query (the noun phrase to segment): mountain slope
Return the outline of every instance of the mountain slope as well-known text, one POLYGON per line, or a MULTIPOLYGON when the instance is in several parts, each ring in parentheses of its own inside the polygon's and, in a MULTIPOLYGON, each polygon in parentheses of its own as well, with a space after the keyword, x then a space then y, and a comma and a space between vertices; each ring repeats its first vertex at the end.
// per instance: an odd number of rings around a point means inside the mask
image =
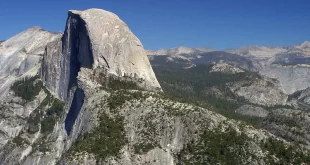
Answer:
POLYGON ((227 52, 240 55, 243 56, 245 56, 257 58, 268 58, 272 57, 277 54, 286 52, 287 50, 287 48, 285 47, 276 47, 258 46, 247 46, 249 47, 244 47, 233 49, 224 50, 227 52))
POLYGON ((307 151, 300 147, 289 143, 282 139, 278 138, 264 130, 256 129, 241 122, 229 119, 207 109, 187 104, 171 101, 160 94, 132 89, 136 89, 140 87, 131 85, 126 82, 111 81, 105 89, 99 87, 92 89, 91 93, 86 93, 83 107, 79 113, 73 131, 80 128, 81 132, 76 141, 71 141, 62 127, 66 120, 68 102, 64 104, 64 110, 56 111, 57 100, 47 93, 45 99, 51 104, 47 105, 44 100, 29 119, 39 115, 39 132, 31 131, 38 126, 33 124, 34 120, 28 120, 26 125, 19 135, 7 144, 0 156, 2 164, 10 164, 17 162, 24 164, 54 164, 58 159, 60 164, 143 164, 147 163, 154 164, 180 164, 205 162, 227 164, 227 163, 242 164, 249 162, 256 164, 271 162, 289 162, 294 163, 307 162, 307 151), (49 127, 50 122, 46 116, 54 113, 59 114, 55 123, 49 127), (215 156, 223 151, 220 157, 215 156), (221 146, 228 145, 231 149, 221 146))
POLYGON ((309 76, 306 74, 310 71, 308 66, 310 61, 309 52, 309 42, 305 41, 304 43, 293 46, 281 46, 277 47, 259 46, 251 46, 232 49, 228 49, 223 51, 202 52, 198 52, 186 54, 186 53, 181 56, 185 58, 179 58, 179 56, 175 56, 167 52, 168 55, 163 56, 149 55, 149 58, 153 66, 172 66, 184 68, 189 68, 199 64, 205 64, 226 63, 252 71, 257 71, 261 74, 270 78, 274 78, 279 80, 284 89, 286 94, 291 94, 297 91, 310 87, 308 82, 310 81, 309 76))
POLYGON ((42 57, 46 44, 56 39, 61 34, 53 33, 43 30, 38 27, 34 27, 20 33, 13 37, 1 43, 0 50, 0 101, 6 95, 11 84, 16 80, 23 75, 35 75, 37 72, 39 67, 35 67, 39 64, 39 61, 42 57))
POLYGON ((214 104, 217 101, 213 100, 207 101, 212 97, 218 97, 218 99, 224 99, 233 101, 237 103, 242 103, 242 97, 251 103, 266 106, 285 105, 288 97, 283 90, 278 81, 262 76, 257 73, 248 71, 234 66, 223 63, 220 64, 210 65, 200 65, 187 69, 168 67, 161 67, 154 66, 155 72, 164 90, 186 100, 194 98, 214 104))

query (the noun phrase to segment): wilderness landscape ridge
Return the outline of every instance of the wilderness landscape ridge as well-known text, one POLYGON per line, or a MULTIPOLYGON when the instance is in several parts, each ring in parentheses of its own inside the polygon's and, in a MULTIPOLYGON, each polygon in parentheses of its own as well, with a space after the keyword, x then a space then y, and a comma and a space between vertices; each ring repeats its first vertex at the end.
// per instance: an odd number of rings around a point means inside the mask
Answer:
POLYGON ((207 48, 198 49, 182 47, 147 52, 140 41, 130 30, 128 26, 114 13, 100 9, 90 9, 82 11, 69 10, 64 33, 49 32, 38 27, 34 27, 20 33, 5 41, 0 43, 0 98, 0 164, 21 164, 25 165, 54 164, 76 165, 81 164, 153 164, 157 165, 194 164, 304 164, 310 163, 309 147, 310 127, 310 99, 309 70, 310 42, 305 42, 297 46, 281 47, 252 46, 220 51, 207 48))

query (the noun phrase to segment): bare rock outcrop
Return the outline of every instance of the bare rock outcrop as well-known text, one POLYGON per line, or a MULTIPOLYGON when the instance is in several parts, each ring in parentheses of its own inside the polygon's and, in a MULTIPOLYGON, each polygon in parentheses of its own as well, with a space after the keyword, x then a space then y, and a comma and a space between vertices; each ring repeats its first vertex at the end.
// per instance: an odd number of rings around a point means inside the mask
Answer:
POLYGON ((37 74, 39 68, 38 65, 47 44, 52 41, 60 35, 60 33, 54 33, 46 31, 38 27, 33 27, 28 29, 1 43, 0 50, 0 102, 8 92, 10 86, 14 81, 23 76, 33 75, 37 74))
POLYGON ((42 78, 44 82, 50 90, 63 100, 67 97, 68 92, 73 85, 76 84, 76 78, 81 68, 92 69, 87 76, 90 79, 104 79, 104 76, 108 76, 112 75, 126 79, 130 79, 136 82, 145 89, 152 90, 161 89, 144 50, 140 41, 130 30, 126 24, 117 16, 110 12, 99 9, 88 9, 90 10, 80 11, 73 10, 69 11, 65 33, 61 38, 47 46, 45 57, 42 66, 42 78), (96 75, 98 70, 101 72, 106 72, 105 75, 96 75), (55 66, 49 64, 53 62, 55 66))
POLYGON ((209 72, 221 72, 227 74, 233 74, 245 72, 245 71, 237 67, 235 67, 226 63, 221 63, 217 64, 213 66, 212 65, 212 70, 209 72))

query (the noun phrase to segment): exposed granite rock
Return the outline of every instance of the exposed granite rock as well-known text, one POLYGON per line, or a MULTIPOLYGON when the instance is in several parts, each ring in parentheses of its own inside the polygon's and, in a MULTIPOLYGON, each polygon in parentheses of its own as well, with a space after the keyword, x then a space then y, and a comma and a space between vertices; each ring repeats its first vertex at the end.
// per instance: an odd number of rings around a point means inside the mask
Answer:
POLYGON ((235 110, 235 112, 239 113, 243 115, 258 117, 264 118, 265 116, 266 118, 269 113, 269 111, 268 111, 263 108, 257 106, 249 105, 244 105, 235 110))
POLYGON ((279 53, 283 53, 287 51, 287 48, 283 47, 277 47, 259 46, 254 45, 250 46, 238 48, 225 50, 227 52, 228 52, 244 56, 257 58, 262 59, 272 57, 277 54, 279 53))
MULTIPOLYGON (((73 11, 75 10, 69 12, 69 20, 71 16, 72 21, 71 23, 78 19, 85 23, 86 31, 88 33, 91 51, 93 58, 93 64, 92 68, 103 67, 108 68, 108 72, 116 75, 121 77, 126 76, 141 78, 146 82, 146 86, 151 89, 154 88, 161 88, 153 72, 150 64, 146 55, 146 51, 144 50, 140 41, 130 30, 127 25, 120 18, 114 14, 110 12, 99 9, 90 9, 85 11, 73 11)), ((80 65, 83 67, 83 64, 80 65)), ((80 56, 78 56, 80 60, 80 56)))
POLYGON ((288 104, 298 109, 309 110, 310 110, 310 88, 308 88, 306 89, 297 91, 290 95, 289 96, 288 100, 288 104))
POLYGON ((264 46, 250 46, 220 51, 214 51, 206 53, 192 51, 192 48, 186 48, 181 55, 176 56, 177 49, 164 49, 156 51, 150 51, 150 60, 153 66, 174 66, 174 65, 185 68, 197 65, 198 64, 211 64, 224 62, 236 66, 253 71, 259 71, 259 73, 268 77, 278 79, 285 90, 286 94, 291 94, 297 91, 310 87, 309 82, 309 78, 310 50, 310 42, 306 41, 298 45, 292 46, 280 46, 276 47, 264 46), (159 56, 155 54, 166 54, 166 56, 159 56), (168 59, 170 59, 168 63, 168 59))
MULTIPOLYGON (((91 105, 98 104, 102 106, 94 106, 94 109, 88 109, 89 104, 85 106, 89 114, 100 112, 114 118, 120 114, 124 119, 124 126, 128 143, 124 145, 116 156, 112 156, 102 159, 95 156, 95 153, 87 152, 82 148, 77 150, 69 150, 61 159, 60 164, 67 164, 71 165, 82 164, 115 164, 166 164, 172 165, 182 163, 177 156, 179 152, 183 151, 188 144, 194 145, 201 138, 201 134, 206 131, 211 134, 218 129, 224 131, 227 129, 232 129, 243 133, 249 137, 249 148, 245 147, 244 152, 253 154, 256 156, 243 159, 240 157, 244 163, 249 162, 256 164, 266 164, 266 156, 269 154, 261 148, 260 144, 270 138, 276 138, 264 130, 255 129, 238 122, 226 118, 208 110, 190 105, 171 101, 161 98, 157 94, 145 92, 146 97, 127 101, 115 110, 109 108, 105 97, 101 98, 105 100, 98 100, 99 93, 95 94, 97 98, 91 105), (150 146, 142 152, 135 149, 140 145, 145 146, 150 146)), ((107 93, 108 95, 114 95, 111 93, 107 93)), ((97 120, 89 120, 92 122, 97 120)), ((88 144, 86 141, 84 144, 88 144)))
POLYGON ((41 59, 44 52, 45 47, 47 43, 52 41, 62 34, 54 33, 43 30, 38 27, 34 27, 20 33, 9 39, 1 43, 0 52, 0 101, 6 95, 11 84, 20 77, 29 75, 30 76, 37 74, 39 67, 38 67, 40 59, 41 59))
POLYGON ((168 55, 173 57, 177 57, 183 54, 190 54, 192 55, 206 52, 210 52, 215 51, 215 49, 209 48, 190 48, 182 46, 179 47, 167 49, 153 50, 149 50, 147 51, 148 55, 153 56, 164 55, 168 55))
POLYGON ((218 64, 214 64, 216 65, 212 66, 212 70, 209 72, 220 72, 228 74, 233 74, 245 72, 245 71, 237 67, 235 67, 231 65, 224 63, 220 63, 218 64))
POLYGON ((283 87, 287 94, 291 94, 295 92, 295 91, 302 90, 309 87, 310 75, 310 66, 308 65, 295 65, 287 66, 277 65, 275 64, 268 67, 262 68, 259 72, 263 75, 265 75, 269 77, 278 79, 283 87))
POLYGON ((42 61, 41 66, 41 78, 44 83, 45 86, 56 96, 61 96, 61 88, 63 88, 63 87, 59 85, 61 81, 61 76, 60 78, 61 72, 61 68, 67 66, 62 65, 62 57, 63 59, 62 52, 62 42, 61 37, 63 36, 59 36, 55 41, 48 43, 44 52, 42 61))
POLYGON ((252 103, 267 106, 282 105, 286 105, 287 100, 288 96, 282 88, 278 81, 274 79, 272 79, 265 77, 255 78, 257 79, 247 80, 242 80, 239 82, 233 83, 229 85, 230 88, 232 92, 233 92, 239 96, 243 97, 252 103))
POLYGON ((8 141, 17 136, 22 129, 25 125, 29 116, 32 112, 34 110, 39 106, 42 101, 46 96, 46 95, 42 90, 37 97, 32 101, 28 102, 19 97, 14 96, 14 92, 9 92, 6 96, 6 97, 0 104, 0 121, 1 119, 0 126, 0 132, 1 136, 0 141, 0 151, 2 148, 8 141))
POLYGON ((59 39, 47 46, 46 55, 47 58, 44 58, 42 70, 43 81, 51 91, 57 95, 60 99, 65 100, 68 92, 75 83, 76 85, 76 78, 81 68, 86 68, 94 70, 88 75, 89 80, 96 70, 105 70, 106 75, 101 75, 102 78, 112 75, 123 78, 130 79, 136 82, 142 87, 149 90, 156 90, 161 88, 157 80, 146 55, 146 51, 144 50, 140 41, 129 29, 127 25, 114 14, 110 12, 99 9, 90 9, 85 11, 77 11, 73 10, 69 12, 66 29, 61 41, 59 39))
POLYGON ((292 142, 304 144, 308 147, 309 147, 310 141, 309 142, 310 136, 310 126, 309 128, 310 120, 310 114, 307 112, 289 109, 276 109, 278 110, 273 110, 267 117, 263 123, 263 128, 264 128, 277 136, 292 142))

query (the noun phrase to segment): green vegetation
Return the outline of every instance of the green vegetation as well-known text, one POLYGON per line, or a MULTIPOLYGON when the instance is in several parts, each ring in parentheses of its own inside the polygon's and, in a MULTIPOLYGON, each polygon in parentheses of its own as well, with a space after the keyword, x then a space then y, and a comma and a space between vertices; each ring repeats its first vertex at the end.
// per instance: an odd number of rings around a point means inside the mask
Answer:
POLYGON ((110 156, 117 156, 121 148, 127 143, 127 139, 125 136, 123 120, 124 120, 123 117, 118 117, 112 118, 107 115, 108 114, 103 113, 100 119, 100 125, 91 132, 90 133, 86 133, 78 138, 78 139, 74 144, 71 149, 71 153, 78 153, 84 151, 94 154, 97 160, 106 158, 110 156))
POLYGON ((27 132, 33 134, 39 131, 39 125, 44 113, 44 108, 49 105, 49 104, 52 100, 52 97, 49 91, 45 89, 44 90, 47 95, 41 103, 30 115, 27 122, 28 126, 28 128, 27 132))
POLYGON ((22 146, 24 144, 28 144, 28 141, 23 138, 19 135, 15 137, 12 141, 14 143, 18 146, 22 146))
POLYGON ((254 80, 260 78, 259 74, 255 72, 246 71, 241 73, 233 74, 228 74, 217 72, 210 72, 212 65, 199 65, 189 69, 176 68, 170 67, 155 67, 154 70, 157 77, 164 91, 164 94, 166 98, 177 101, 191 104, 209 109, 221 114, 229 118, 243 121, 258 128, 261 122, 261 118, 245 116, 234 112, 234 110, 241 106, 245 104, 251 104, 242 97, 237 96, 233 93, 230 90, 226 85, 230 83, 235 83, 241 81, 247 81, 250 83, 254 80))
POLYGON ((199 65, 189 69, 174 68, 166 67, 154 68, 157 77, 163 89, 167 96, 175 97, 182 101, 201 102, 199 101, 207 102, 212 105, 222 106, 226 109, 226 105, 222 105, 220 97, 218 97, 218 93, 219 93, 225 96, 224 100, 230 99, 232 103, 236 103, 244 102, 244 99, 237 96, 232 93, 227 87, 227 83, 232 83, 239 82, 243 80, 251 82, 257 78, 261 78, 258 73, 246 71, 241 73, 233 74, 227 74, 219 72, 210 72, 212 65, 199 65), (215 87, 219 92, 214 91, 209 89, 211 89, 215 87))
MULTIPOLYGON (((39 130, 39 125, 41 122, 41 133, 46 134, 52 131, 56 121, 60 118, 63 112, 63 108, 64 104, 63 102, 55 98, 51 95, 47 89, 43 88, 43 83, 38 79, 38 75, 34 77, 29 77, 19 81, 16 81, 11 87, 11 88, 15 93, 18 96, 28 101, 33 100, 36 95, 38 95, 42 88, 44 89, 44 90, 47 95, 42 102, 31 114, 27 121, 28 127, 27 132, 32 134, 38 132, 39 130), (46 106, 51 106, 46 110, 45 114, 44 108, 48 107, 46 106)), ((17 142, 20 139, 16 139, 17 142)))
MULTIPOLYGON (((16 95, 17 95, 28 101, 33 99, 40 91, 42 87, 47 95, 41 103, 30 115, 27 121, 27 126, 25 131, 30 134, 37 133, 40 129, 41 124, 41 133, 43 134, 39 141, 34 144, 33 143, 34 151, 47 152, 49 148, 48 136, 53 130, 54 126, 59 118, 62 116, 64 103, 57 99, 52 96, 49 91, 42 86, 42 82, 37 77, 27 78, 17 82, 13 84, 12 88, 16 95)), ((24 144, 29 142, 24 139, 19 135, 13 139, 13 143, 18 144, 16 145, 20 146, 24 144)))
POLYGON ((39 124, 41 119, 43 115, 43 113, 38 109, 37 109, 33 111, 28 119, 27 124, 28 124, 28 128, 27 132, 31 134, 33 134, 39 131, 39 124))
MULTIPOLYGON (((109 82, 106 89, 110 91, 111 94, 106 103, 109 109, 110 110, 103 110, 100 119, 100 125, 90 132, 85 134, 81 135, 71 148, 69 152, 71 156, 78 153, 85 151, 94 154, 97 160, 106 158, 112 156, 118 156, 120 149, 128 142, 127 138, 125 134, 124 123, 124 117, 120 116, 117 108, 121 107, 125 102, 134 99, 140 99, 145 98, 141 91, 128 91, 131 90, 135 90, 140 88, 133 82, 110 78, 109 82), (105 111, 108 111, 112 113, 110 117, 105 111)), ((146 151, 149 146, 141 146, 146 151)))
POLYGON ((231 165, 244 164, 243 159, 248 157, 252 154, 247 151, 247 144, 248 138, 244 133, 239 134, 233 129, 228 129, 225 133, 218 130, 214 132, 210 131, 205 131, 200 137, 198 141, 193 141, 186 145, 185 147, 177 156, 180 161, 179 164, 183 164, 187 165, 192 164, 214 164, 231 165))
POLYGON ((40 81, 36 81, 40 77, 36 76, 34 77, 27 77, 21 80, 16 81, 11 87, 11 90, 14 91, 15 95, 18 96, 27 101, 31 101, 38 95, 41 90, 43 86, 42 82, 40 81))
POLYGON ((135 99, 139 99, 144 97, 141 91, 135 91, 129 92, 126 90, 119 90, 111 93, 111 96, 107 99, 108 105, 110 109, 110 110, 114 110, 119 107, 123 105, 126 101, 129 101, 135 99))
POLYGON ((141 124, 141 128, 142 126, 143 128, 139 133, 142 139, 139 140, 139 142, 133 145, 134 149, 134 152, 137 154, 144 154, 153 149, 156 147, 160 147, 160 145, 158 141, 154 137, 158 136, 158 132, 156 130, 157 123, 154 122, 155 116, 150 113, 145 116, 144 117, 141 124))
POLYGON ((46 134, 47 134, 53 131, 54 126, 58 120, 59 120, 63 113, 63 109, 64 103, 61 101, 55 98, 54 97, 51 105, 50 108, 47 109, 46 112, 45 116, 41 122, 41 133, 46 134))
POLYGON ((135 144, 134 147, 134 152, 137 154, 144 154, 153 149, 157 146, 159 146, 158 144, 156 145, 152 143, 145 143, 147 144, 143 143, 139 143, 141 144, 135 144))
POLYGON ((55 116, 53 115, 60 117, 61 117, 62 113, 63 115, 63 110, 64 102, 63 102, 59 100, 54 98, 54 100, 50 108, 46 111, 46 115, 49 116, 55 116))
MULTIPOLYGON (((198 140, 194 140, 187 144, 184 148, 180 153, 175 156, 180 160, 179 164, 185 165, 194 164, 221 164, 225 165, 238 164, 244 164, 250 156, 254 160, 258 158, 250 152, 248 142, 251 141, 244 133, 237 133, 233 128, 229 128, 224 133, 219 130, 213 131, 206 131, 202 134, 198 140)), ((310 158, 308 153, 302 151, 302 149, 298 147, 299 145, 294 146, 288 145, 287 146, 281 141, 273 138, 269 138, 266 142, 261 142, 260 147, 263 151, 269 153, 264 159, 267 163, 272 165, 283 164, 300 164, 304 163, 309 164, 310 162, 310 158)))
POLYGON ((281 116, 269 115, 268 122, 270 123, 274 123, 278 125, 286 125, 286 126, 291 128, 293 127, 297 127, 295 128, 301 129, 301 126, 294 120, 298 120, 294 118, 284 117, 286 116, 281 116))
POLYGON ((108 83, 108 88, 114 90, 124 89, 129 90, 129 89, 136 90, 140 89, 136 83, 132 81, 127 80, 123 80, 116 78, 110 77, 108 83))
POLYGON ((41 122, 41 133, 46 134, 47 134, 53 131, 54 126, 56 122, 56 119, 53 117, 46 117, 48 118, 44 118, 41 122))
POLYGON ((275 139, 269 138, 266 142, 261 144, 262 149, 269 152, 267 162, 272 165, 281 164, 300 164, 304 163, 309 164, 310 162, 310 155, 306 153, 305 153, 299 148, 297 147, 300 145, 290 146, 285 146, 283 142, 275 139), (276 156, 279 160, 280 161, 275 161, 272 157, 272 155, 276 156))
POLYGON ((49 151, 49 145, 51 145, 51 143, 46 135, 42 135, 44 136, 42 137, 37 141, 33 144, 33 152, 36 151, 38 151, 44 153, 49 151))
POLYGON ((56 98, 53 97, 48 91, 49 90, 44 89, 47 95, 42 102, 31 114, 27 121, 28 127, 27 132, 33 134, 39 131, 39 124, 41 124, 41 133, 46 134, 50 133, 53 129, 56 122, 61 116, 63 112, 63 109, 64 103, 56 98), (43 110, 48 106, 50 107, 45 111, 43 110))

